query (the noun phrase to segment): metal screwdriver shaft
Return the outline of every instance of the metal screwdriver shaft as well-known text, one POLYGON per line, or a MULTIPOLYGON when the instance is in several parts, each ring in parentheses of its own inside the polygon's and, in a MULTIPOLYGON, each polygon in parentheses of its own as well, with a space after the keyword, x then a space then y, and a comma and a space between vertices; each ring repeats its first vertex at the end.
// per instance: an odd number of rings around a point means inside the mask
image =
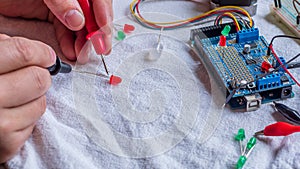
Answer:
POLYGON ((103 63, 105 70, 108 76, 109 76, 109 74, 106 64, 104 60, 104 56, 101 54, 101 59, 103 63))

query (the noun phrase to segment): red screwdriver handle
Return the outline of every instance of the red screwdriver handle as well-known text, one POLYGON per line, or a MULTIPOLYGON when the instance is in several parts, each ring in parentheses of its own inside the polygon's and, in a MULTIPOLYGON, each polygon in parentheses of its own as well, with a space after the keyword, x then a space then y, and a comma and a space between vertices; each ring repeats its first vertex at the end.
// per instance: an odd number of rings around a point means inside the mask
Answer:
POLYGON ((95 15, 94 15, 92 6, 89 0, 78 0, 79 3, 82 9, 85 19, 85 26, 89 34, 91 34, 99 30, 99 28, 95 19, 95 15))
POLYGON ((93 12, 92 2, 89 1, 91 0, 78 0, 79 3, 82 9, 83 13, 85 17, 85 26, 88 32, 88 34, 86 37, 87 40, 91 40, 92 43, 97 54, 100 55, 105 53, 107 49, 106 50, 105 39, 105 34, 101 31, 100 31, 96 21, 95 18, 95 16, 93 12))
POLYGON ((278 122, 273 124, 272 124, 266 127, 265 127, 264 131, 264 135, 267 136, 286 136, 293 133, 298 132, 300 132, 300 126, 295 126, 288 123, 282 122, 278 122))

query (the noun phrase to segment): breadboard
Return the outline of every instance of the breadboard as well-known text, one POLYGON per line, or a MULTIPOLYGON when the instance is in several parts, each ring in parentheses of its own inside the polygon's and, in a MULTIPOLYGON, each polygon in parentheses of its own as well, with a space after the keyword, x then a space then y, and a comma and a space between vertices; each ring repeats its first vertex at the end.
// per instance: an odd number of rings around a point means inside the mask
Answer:
MULTIPOLYGON (((271 10, 274 16, 286 26, 297 36, 299 37, 300 35, 300 24, 297 25, 296 21, 298 14, 293 5, 293 1, 291 0, 281 0, 282 6, 281 4, 281 8, 277 7, 276 7, 273 5, 271 5, 271 10)), ((299 7, 300 9, 300 6, 299 7)))

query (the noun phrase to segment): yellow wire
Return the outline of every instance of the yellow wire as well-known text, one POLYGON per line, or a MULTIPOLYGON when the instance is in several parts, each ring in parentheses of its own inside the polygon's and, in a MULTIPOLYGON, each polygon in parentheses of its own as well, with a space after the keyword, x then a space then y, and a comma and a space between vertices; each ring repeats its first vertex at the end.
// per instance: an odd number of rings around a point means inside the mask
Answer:
POLYGON ((238 30, 242 30, 241 29, 238 22, 236 18, 232 13, 226 12, 224 14, 228 15, 232 18, 236 25, 238 29, 238 30))
POLYGON ((250 23, 249 23, 251 27, 253 26, 253 22, 251 17, 249 13, 244 9, 240 7, 234 6, 227 6, 219 7, 202 14, 198 15, 194 17, 183 20, 181 20, 170 22, 154 22, 146 20, 140 17, 134 12, 133 7, 138 0, 133 0, 130 5, 130 10, 132 14, 133 15, 141 21, 144 22, 151 24, 160 25, 168 25, 182 23, 184 22, 188 22, 195 19, 209 15, 214 12, 219 10, 228 9, 236 9, 241 11, 245 13, 248 18, 250 23))

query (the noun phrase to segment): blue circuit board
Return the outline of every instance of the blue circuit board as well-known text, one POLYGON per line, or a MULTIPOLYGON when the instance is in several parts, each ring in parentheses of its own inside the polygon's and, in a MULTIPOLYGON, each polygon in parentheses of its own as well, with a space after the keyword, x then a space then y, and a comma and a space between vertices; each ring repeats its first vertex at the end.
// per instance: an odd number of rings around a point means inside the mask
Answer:
MULTIPOLYGON (((279 63, 273 55, 267 56, 268 44, 264 37, 259 35, 259 31, 257 28, 253 28, 237 32, 230 33, 227 37, 227 46, 219 46, 220 36, 211 35, 209 31, 205 33, 201 30, 208 30, 202 28, 197 30, 192 30, 191 37, 192 40, 197 53, 205 67, 212 73, 216 80, 220 82, 219 84, 227 90, 229 94, 242 85, 247 84, 245 87, 239 89, 233 96, 232 101, 229 103, 233 109, 246 109, 247 111, 254 110, 260 107, 260 104, 280 99, 284 99, 293 97, 292 86, 295 84, 291 77, 281 69, 265 77, 266 71, 262 69, 263 62, 267 62, 273 67, 279 66, 279 63)), ((211 31, 218 31, 222 28, 211 28, 211 31)), ((284 58, 280 57, 281 61, 285 62, 284 58)))

